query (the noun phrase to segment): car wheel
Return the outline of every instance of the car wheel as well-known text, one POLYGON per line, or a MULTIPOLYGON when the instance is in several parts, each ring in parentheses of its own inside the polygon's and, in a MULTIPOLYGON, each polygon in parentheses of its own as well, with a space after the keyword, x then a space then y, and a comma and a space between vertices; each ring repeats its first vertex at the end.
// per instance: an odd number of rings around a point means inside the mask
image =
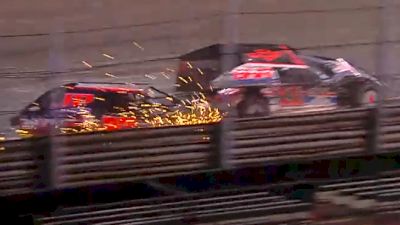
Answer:
POLYGON ((361 100, 361 104, 364 105, 371 106, 375 105, 377 100, 377 96, 378 96, 376 91, 372 89, 365 91, 362 95, 361 100))
POLYGON ((257 97, 255 98, 247 99, 243 99, 239 104, 238 102, 237 108, 238 116, 243 118, 244 117, 250 117, 267 116, 270 114, 270 110, 269 99, 265 97, 257 97))
POLYGON ((354 107, 370 106, 374 106, 376 103, 378 99, 378 94, 375 88, 369 85, 363 85, 365 86, 360 86, 356 88, 354 88, 351 98, 351 106, 354 107))

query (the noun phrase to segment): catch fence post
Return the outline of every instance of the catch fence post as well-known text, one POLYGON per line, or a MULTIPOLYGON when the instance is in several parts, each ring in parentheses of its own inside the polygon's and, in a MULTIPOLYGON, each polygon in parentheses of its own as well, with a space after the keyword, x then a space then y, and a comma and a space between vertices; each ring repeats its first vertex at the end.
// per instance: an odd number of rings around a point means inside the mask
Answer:
POLYGON ((366 153, 369 155, 373 154, 377 152, 379 148, 379 114, 380 108, 379 104, 382 104, 380 103, 377 104, 379 105, 373 108, 369 109, 368 114, 366 120, 366 127, 365 125, 366 133, 366 153))
POLYGON ((52 135, 50 135, 44 139, 45 144, 44 144, 42 152, 43 152, 43 157, 42 174, 41 172, 42 179, 44 179, 43 183, 45 184, 47 190, 54 190, 59 188, 59 182, 61 178, 61 175, 58 168, 59 168, 59 160, 60 156, 59 149, 60 145, 57 140, 56 136, 52 135))
MULTIPOLYGON (((224 15, 223 22, 223 36, 225 43, 220 50, 221 54, 221 65, 222 71, 228 71, 235 67, 240 61, 240 57, 238 49, 239 37, 239 28, 238 24, 240 17, 240 8, 242 4, 242 0, 229 0, 227 3, 227 8, 224 15)), ((232 112, 232 108, 226 105, 224 111, 228 112, 228 116, 223 119, 220 124, 219 139, 220 141, 219 154, 220 168, 227 169, 231 168, 230 161, 232 138, 230 131, 233 131, 233 118, 231 118, 232 112)), ((223 102, 228 102, 226 98, 223 102)))
POLYGON ((31 150, 35 152, 38 172, 38 181, 35 186, 36 190, 50 190, 54 188, 54 182, 55 178, 53 175, 54 170, 53 165, 54 162, 51 142, 50 137, 46 137, 39 140, 32 140, 32 148, 31 150))
POLYGON ((217 124, 215 126, 212 137, 213 137, 214 150, 214 154, 211 154, 212 159, 211 160, 213 169, 214 168, 218 168, 227 169, 231 168, 230 161, 230 153, 231 145, 230 147, 231 142, 229 132, 231 128, 230 123, 232 122, 225 120, 232 120, 229 118, 225 118, 222 120, 217 124))

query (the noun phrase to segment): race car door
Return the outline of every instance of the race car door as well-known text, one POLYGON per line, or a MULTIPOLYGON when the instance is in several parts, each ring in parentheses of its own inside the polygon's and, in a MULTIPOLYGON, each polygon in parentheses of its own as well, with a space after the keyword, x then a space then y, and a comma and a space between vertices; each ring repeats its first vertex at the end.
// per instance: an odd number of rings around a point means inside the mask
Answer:
POLYGON ((323 86, 319 76, 313 71, 309 68, 282 68, 278 70, 281 84, 277 91, 280 99, 279 103, 282 108, 288 107, 293 108, 299 107, 324 105, 325 104, 323 101, 319 102, 314 99, 320 99, 320 95, 324 93, 325 86, 323 86))

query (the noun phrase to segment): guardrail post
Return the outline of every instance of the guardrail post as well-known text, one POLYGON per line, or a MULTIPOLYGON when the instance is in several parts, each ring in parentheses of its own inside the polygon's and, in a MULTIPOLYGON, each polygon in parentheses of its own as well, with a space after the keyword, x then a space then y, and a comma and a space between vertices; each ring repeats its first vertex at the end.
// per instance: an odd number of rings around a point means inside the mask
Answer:
MULTIPOLYGON (((236 66, 239 61, 238 55, 238 51, 239 33, 238 24, 240 8, 242 0, 228 0, 227 7, 223 22, 224 33, 223 35, 227 42, 222 48, 222 54, 221 58, 223 71, 229 70, 236 66)), ((220 167, 226 169, 230 168, 228 154, 231 148, 230 145, 229 135, 227 135, 232 128, 233 119, 228 116, 221 121, 220 125, 219 138, 219 149, 218 147, 219 155, 220 167)), ((228 111, 232 110, 229 106, 228 111)), ((228 113, 231 115, 231 112, 228 113)))
POLYGON ((372 154, 377 152, 379 147, 379 107, 375 107, 370 109, 366 120, 366 127, 365 125, 366 133, 366 150, 367 154, 372 154))
POLYGON ((227 134, 229 133, 229 128, 228 126, 230 122, 226 120, 233 120, 229 118, 224 118, 222 121, 215 125, 215 127, 212 136, 213 140, 213 144, 215 148, 214 154, 211 154, 212 159, 211 160, 211 164, 213 168, 220 168, 227 169, 231 167, 229 163, 229 155, 230 143, 229 138, 227 134))
POLYGON ((57 168, 57 149, 52 140, 52 135, 41 140, 39 145, 37 147, 35 146, 38 153, 40 161, 38 170, 39 168, 40 183, 38 184, 38 188, 48 190, 56 189, 58 185, 59 174, 57 168))
POLYGON ((52 161, 51 156, 51 144, 48 137, 38 140, 32 140, 32 149, 30 149, 36 153, 36 158, 38 169, 38 175, 39 177, 38 182, 36 185, 36 189, 39 190, 47 190, 52 188, 53 186, 52 178, 51 173, 52 173, 51 166, 52 161))

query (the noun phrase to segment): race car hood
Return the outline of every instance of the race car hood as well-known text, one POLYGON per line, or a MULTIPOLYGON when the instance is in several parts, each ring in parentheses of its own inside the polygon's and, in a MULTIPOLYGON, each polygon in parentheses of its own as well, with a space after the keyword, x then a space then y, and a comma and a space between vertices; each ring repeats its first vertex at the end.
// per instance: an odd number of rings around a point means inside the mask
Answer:
POLYGON ((355 66, 350 63, 342 58, 338 58, 333 61, 330 61, 329 63, 332 70, 335 74, 332 78, 332 82, 338 82, 336 81, 342 79, 345 77, 354 77, 363 78, 371 81, 380 86, 384 85, 375 77, 371 75, 362 69, 355 66))

